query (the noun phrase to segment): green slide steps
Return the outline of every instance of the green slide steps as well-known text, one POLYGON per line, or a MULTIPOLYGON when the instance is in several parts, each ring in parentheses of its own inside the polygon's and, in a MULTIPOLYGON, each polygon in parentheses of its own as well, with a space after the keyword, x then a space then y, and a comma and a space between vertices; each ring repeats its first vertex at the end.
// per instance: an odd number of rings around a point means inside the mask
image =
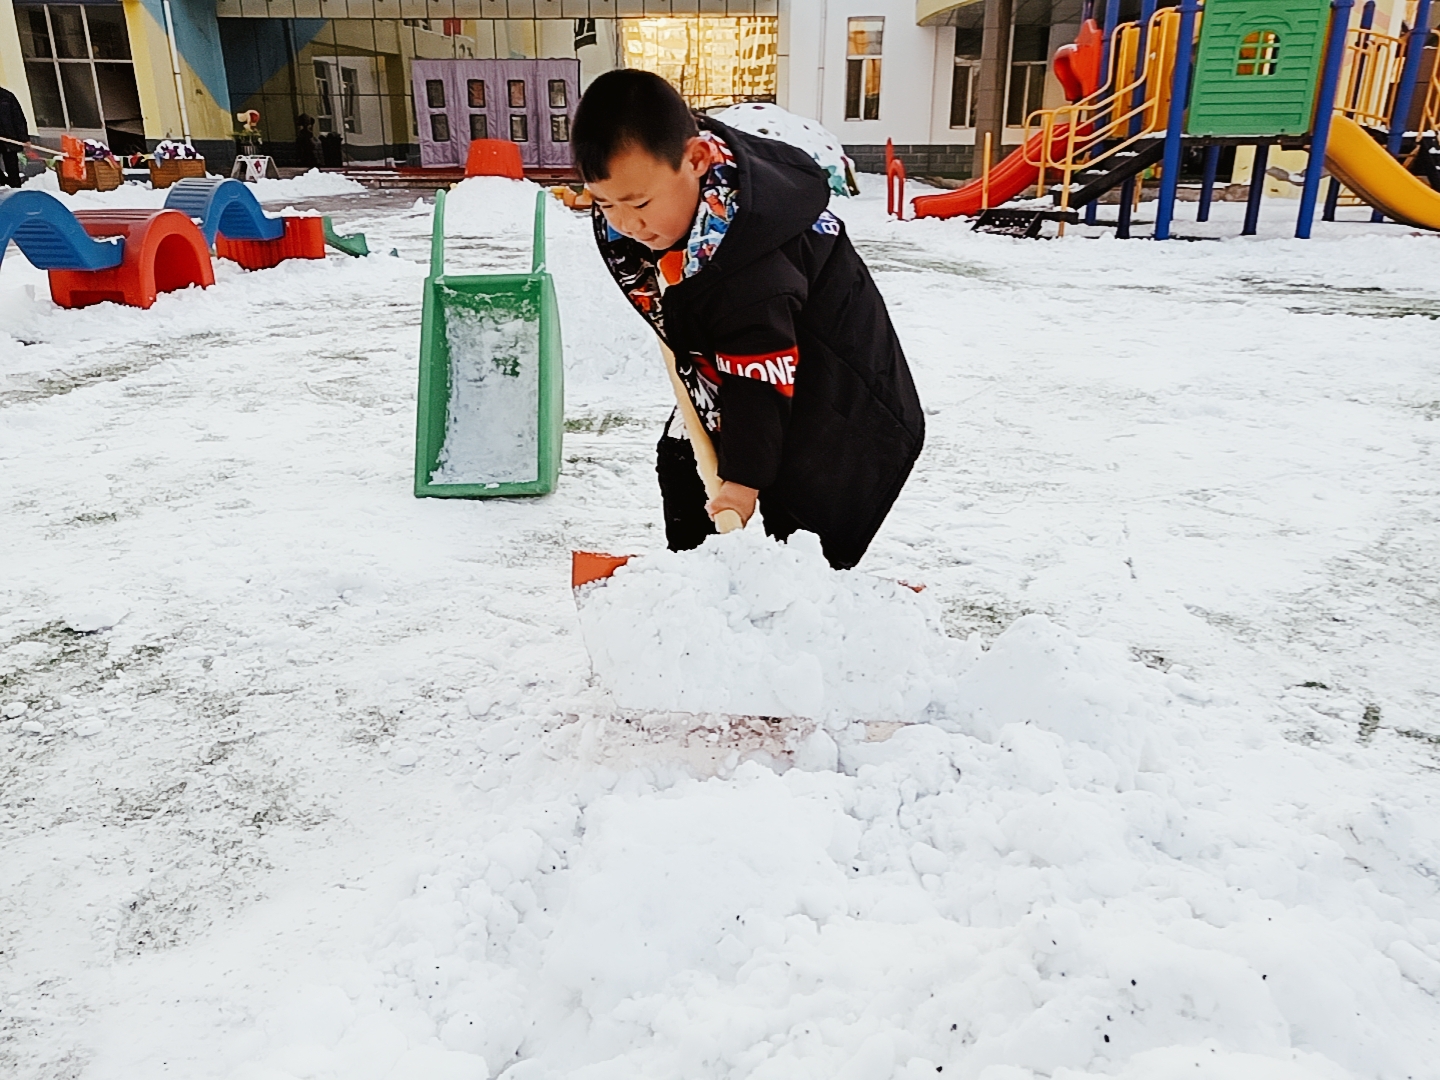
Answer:
POLYGON ((560 316, 553 281, 546 269, 545 215, 548 193, 537 191, 531 267, 528 273, 465 275, 446 274, 444 266, 444 191, 436 191, 433 223, 430 272, 424 283, 420 351, 414 486, 415 497, 485 498, 542 495, 554 490, 560 470, 563 433, 563 359, 560 316), (532 361, 538 365, 538 407, 535 419, 537 456, 534 480, 497 483, 438 483, 433 481, 447 434, 452 374, 446 312, 455 309, 491 314, 499 313, 538 323, 538 348, 532 361))
POLYGON ((365 234, 359 233, 341 236, 334 230, 332 219, 328 216, 323 216, 323 223, 324 238, 327 245, 353 257, 361 257, 369 255, 369 250, 365 234))

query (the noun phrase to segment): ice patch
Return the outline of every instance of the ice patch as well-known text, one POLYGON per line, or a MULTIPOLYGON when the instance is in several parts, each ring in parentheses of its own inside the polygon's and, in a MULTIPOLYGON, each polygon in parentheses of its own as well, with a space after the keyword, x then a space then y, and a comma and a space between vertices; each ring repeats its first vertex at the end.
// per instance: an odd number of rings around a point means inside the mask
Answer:
POLYGON ((445 318, 450 357, 450 394, 444 443, 431 481, 437 484, 491 484, 529 482, 538 478, 539 322, 524 311, 477 310, 455 304, 446 306, 445 318))
POLYGON ((861 573, 832 571, 822 556, 818 539, 804 532, 779 545, 755 529, 714 538, 697 551, 657 553, 633 560, 605 583, 587 587, 582 594, 582 625, 596 674, 623 708, 811 718, 835 727, 854 720, 917 721, 948 691, 978 655, 978 646, 945 637, 932 604, 900 584, 861 573))

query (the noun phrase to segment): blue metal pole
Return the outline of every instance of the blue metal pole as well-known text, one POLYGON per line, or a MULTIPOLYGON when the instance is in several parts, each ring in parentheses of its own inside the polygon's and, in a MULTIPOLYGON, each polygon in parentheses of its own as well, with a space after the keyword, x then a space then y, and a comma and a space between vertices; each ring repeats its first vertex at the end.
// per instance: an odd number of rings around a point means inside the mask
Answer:
POLYGON ((1132 177, 1125 180, 1121 186, 1119 200, 1117 207, 1117 224, 1116 239, 1129 239, 1131 226, 1136 179, 1132 177))
POLYGON ((1255 149, 1250 186, 1247 198, 1247 206, 1241 235, 1252 235, 1256 234, 1270 146, 1267 144, 1258 144, 1255 149))
POLYGON ((1213 190, 1217 175, 1221 148, 1218 144, 1213 144, 1205 148, 1204 169, 1199 204, 1196 218, 1197 222, 1208 222, 1213 195, 1213 190))
MULTIPOLYGON (((1135 78, 1138 80, 1144 75, 1148 42, 1148 27, 1157 7, 1158 0, 1142 0, 1139 28, 1139 38, 1136 59, 1135 78)), ((1144 101, 1147 87, 1142 81, 1137 86, 1130 103, 1132 108, 1135 101, 1144 101)), ((1130 120, 1130 134, 1135 135, 1138 131, 1141 120, 1138 114, 1130 120)))
MULTIPOLYGON (((1386 146, 1387 151, 1393 158, 1400 156, 1415 89, 1418 80, 1419 68, 1429 30, 1429 18, 1430 0, 1417 0, 1416 23, 1407 36, 1405 58, 1392 109, 1386 146)), ((1370 221, 1377 223, 1384 220, 1384 215, 1378 210, 1373 210, 1370 221)))
POLYGON ((1155 240, 1169 239, 1179 179, 1184 119, 1190 80, 1195 19, 1200 0, 1181 0, 1181 18, 1176 45, 1176 53, 1162 168, 1161 183, 1154 235, 1155 240))
MULTIPOLYGON (((1357 106, 1363 82, 1365 67, 1365 56, 1363 52, 1357 58, 1356 66, 1351 77, 1352 91, 1344 106, 1347 110, 1352 110, 1357 106)), ((1332 176, 1329 183, 1322 218, 1327 221, 1335 221, 1341 185, 1337 178, 1332 176)), ((1358 41, 1362 48, 1369 43, 1369 34, 1364 32, 1372 30, 1376 8, 1376 0, 1367 0, 1363 6, 1359 27, 1362 32, 1359 36, 1358 41)), ((1375 210, 1372 214, 1372 221, 1377 222, 1384 219, 1382 214, 1375 210)))
POLYGON ((1406 54, 1390 120, 1390 130, 1387 142, 1387 150, 1392 156, 1399 157, 1418 78, 1420 65, 1429 31, 1429 20, 1431 0, 1417 0, 1416 21, 1407 38, 1406 54))
POLYGON ((1330 176, 1322 216, 1322 220, 1331 222, 1335 221, 1338 207, 1338 201, 1341 185, 1335 177, 1330 176))
POLYGON ((1104 15, 1103 30, 1105 35, 1101 69, 1102 77, 1108 72, 1113 40, 1113 35, 1119 21, 1120 0, 1106 0, 1104 15))
MULTIPOLYGON (((1136 182, 1142 182, 1132 176, 1122 183, 1117 211, 1116 239, 1129 239, 1136 182)), ((1148 24, 1156 9, 1158 0, 1142 0, 1139 28, 1139 36, 1134 75, 1137 80, 1144 74, 1148 41, 1148 24)), ((1146 88, 1143 82, 1138 85, 1129 101, 1125 103, 1126 111, 1137 101, 1144 101, 1146 88)), ((1129 122, 1129 135, 1138 134, 1141 118, 1137 114, 1129 122)))
MULTIPOLYGON (((1302 239, 1310 237, 1331 125, 1340 71, 1343 59, 1350 15, 1354 0, 1331 0, 1332 15, 1323 71, 1315 109, 1315 119, 1295 235, 1302 239)), ((1420 4, 1428 5, 1429 0, 1420 0, 1420 4)))
MULTIPOLYGON (((1102 80, 1109 74, 1115 34, 1119 20, 1120 0, 1106 0, 1103 29, 1103 44, 1101 70, 1102 80)), ((1096 116, 1094 121, 1097 125, 1104 124, 1107 118, 1103 116, 1096 116)), ((1119 87, 1112 84, 1111 88, 1112 92, 1119 87)), ((1115 82, 1119 81, 1119 71, 1115 82)))

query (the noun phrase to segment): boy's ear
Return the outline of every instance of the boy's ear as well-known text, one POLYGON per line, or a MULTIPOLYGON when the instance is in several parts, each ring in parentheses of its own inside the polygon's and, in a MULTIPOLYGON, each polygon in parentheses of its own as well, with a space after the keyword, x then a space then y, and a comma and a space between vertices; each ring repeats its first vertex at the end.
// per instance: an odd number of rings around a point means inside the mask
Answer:
POLYGON ((711 154, 708 146, 699 136, 693 136, 687 142, 681 160, 680 171, 697 178, 702 177, 711 165, 711 154))

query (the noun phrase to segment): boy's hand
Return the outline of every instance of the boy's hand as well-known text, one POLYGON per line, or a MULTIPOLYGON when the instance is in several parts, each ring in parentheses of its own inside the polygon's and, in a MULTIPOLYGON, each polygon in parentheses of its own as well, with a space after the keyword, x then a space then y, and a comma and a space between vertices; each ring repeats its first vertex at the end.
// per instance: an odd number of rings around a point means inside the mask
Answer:
POLYGON ((758 493, 757 489, 724 480, 716 496, 705 504, 706 511, 712 519, 725 510, 734 510, 744 523, 748 523, 755 510, 758 493))

